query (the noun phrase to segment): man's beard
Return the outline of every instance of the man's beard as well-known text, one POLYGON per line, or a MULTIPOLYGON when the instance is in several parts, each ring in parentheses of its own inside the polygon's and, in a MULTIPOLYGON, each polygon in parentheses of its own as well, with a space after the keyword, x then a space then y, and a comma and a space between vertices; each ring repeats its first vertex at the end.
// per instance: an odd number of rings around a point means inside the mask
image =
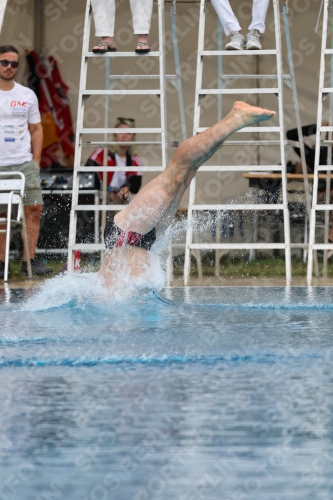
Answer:
POLYGON ((1 75, 0 73, 0 78, 7 81, 13 80, 15 76, 14 74, 10 76, 5 76, 5 74, 3 74, 1 75))

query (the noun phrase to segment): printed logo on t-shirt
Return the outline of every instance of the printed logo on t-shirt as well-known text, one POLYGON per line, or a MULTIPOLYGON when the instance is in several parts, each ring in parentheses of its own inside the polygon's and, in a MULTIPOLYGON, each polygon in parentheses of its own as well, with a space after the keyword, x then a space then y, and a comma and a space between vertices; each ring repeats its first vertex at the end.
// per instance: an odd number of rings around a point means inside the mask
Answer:
POLYGON ((13 100, 13 101, 10 102, 10 106, 13 107, 19 106, 21 107, 25 107, 27 103, 26 101, 21 101, 23 102, 13 100))
POLYGON ((15 142, 15 138, 9 137, 7 137, 3 140, 6 142, 15 142))
POLYGON ((26 108, 14 108, 12 111, 12 115, 14 118, 21 117, 26 117, 27 113, 28 113, 28 109, 26 108))

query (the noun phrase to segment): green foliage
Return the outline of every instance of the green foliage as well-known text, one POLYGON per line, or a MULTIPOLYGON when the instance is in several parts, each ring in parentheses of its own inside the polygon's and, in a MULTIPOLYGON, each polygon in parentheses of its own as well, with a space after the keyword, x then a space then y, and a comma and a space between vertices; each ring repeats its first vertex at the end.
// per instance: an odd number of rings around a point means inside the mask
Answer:
MULTIPOLYGON (((232 257, 226 254, 220 260, 220 274, 226 276, 240 277, 247 276, 251 277, 268 276, 285 276, 285 261, 283 258, 265 257, 259 257, 249 263, 248 255, 232 257)), ((215 251, 207 251, 202 256, 203 276, 215 276, 215 251)), ((292 259, 292 276, 306 276, 307 270, 307 265, 301 259, 292 259)), ((173 258, 174 268, 174 276, 183 276, 184 258, 184 254, 173 258)), ((196 261, 192 254, 191 261, 191 277, 198 277, 196 261)), ((333 264, 330 260, 328 263, 328 276, 333 276, 333 264)), ((322 263, 320 259, 319 264, 319 269, 322 270, 322 263)))

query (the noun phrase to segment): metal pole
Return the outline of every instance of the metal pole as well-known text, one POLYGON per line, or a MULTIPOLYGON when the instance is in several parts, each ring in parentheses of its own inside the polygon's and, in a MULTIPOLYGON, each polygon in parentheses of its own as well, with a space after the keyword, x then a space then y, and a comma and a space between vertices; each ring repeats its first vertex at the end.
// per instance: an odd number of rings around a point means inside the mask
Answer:
MULTIPOLYGON (((286 3, 282 8, 283 14, 285 33, 287 49, 289 68, 291 80, 291 87, 293 96, 294 106, 299 142, 299 147, 301 155, 302 172, 303 172, 306 203, 307 217, 305 220, 306 225, 310 219, 311 213, 311 200, 310 187, 307 172, 307 168, 302 130, 299 107, 297 90, 293 59, 288 17, 288 9, 286 3)), ((315 252, 314 261, 315 273, 318 278, 319 272, 317 255, 315 252)))
POLYGON ((180 68, 179 52, 177 35, 175 17, 175 6, 171 4, 170 8, 171 28, 172 32, 173 42, 174 60, 175 64, 176 82, 179 102, 182 131, 183 140, 184 142, 187 138, 186 120, 185 113, 183 97, 182 84, 180 68))
MULTIPOLYGON (((220 243, 221 239, 221 211, 217 211, 216 214, 216 243, 220 243)), ((223 60, 222 55, 218 55, 218 88, 223 88, 222 76, 223 74, 223 60)), ((222 254, 221 250, 215 249, 215 276, 219 278, 220 272, 220 259, 222 254)), ((218 28, 218 50, 222 50, 222 26, 219 18, 217 18, 218 28)), ((218 95, 217 119, 219 122, 222 118, 222 94, 218 95)), ((222 164, 222 150, 219 148, 218 155, 219 164, 222 164)))
MULTIPOLYGON (((197 68, 195 92, 194 111, 193 135, 196 135, 200 120, 200 96, 199 91, 202 87, 202 80, 203 58, 201 54, 204 48, 205 17, 205 0, 201 0, 200 7, 200 11, 198 41, 197 68)), ((189 281, 190 275, 191 251, 190 246, 192 242, 193 234, 193 214, 192 205, 194 205, 195 200, 196 182, 196 178, 195 176, 190 185, 188 212, 188 222, 186 237, 184 271, 184 285, 187 286, 189 281)))
MULTIPOLYGON (((330 204, 331 175, 331 171, 327 169, 326 178, 326 204, 330 204)), ((329 227, 329 218, 330 214, 327 209, 325 212, 324 237, 324 243, 328 243, 329 227)), ((328 257, 329 251, 325 249, 323 257, 323 277, 327 279, 328 263, 328 257)), ((329 126, 332 126, 333 108, 333 96, 330 92, 329 99, 329 126)), ((331 165, 332 161, 332 146, 329 141, 327 149, 327 165, 331 165)), ((332 53, 330 63, 330 87, 333 88, 333 55, 332 53)), ((333 35, 332 12, 332 2, 331 4, 331 47, 333 47, 333 35)), ((328 140, 332 142, 332 130, 328 134, 328 140)))
POLYGON ((279 0, 273 0, 273 3, 275 15, 275 31, 277 55, 277 74, 279 93, 279 99, 278 103, 280 120, 280 148, 282 171, 282 186, 284 211, 284 232, 286 248, 285 251, 286 279, 286 286, 290 285, 291 281, 291 258, 290 235, 290 223, 288 205, 286 170, 285 153, 285 141, 283 113, 283 78, 281 38, 281 32, 280 19, 279 4, 279 0))
MULTIPOLYGON (((107 93, 104 97, 105 106, 104 113, 104 127, 109 129, 109 119, 110 101, 110 97, 107 93)), ((102 204, 105 205, 107 204, 107 182, 108 174, 105 170, 102 177, 103 178, 102 187, 102 204)), ((109 79, 110 73, 110 58, 105 58, 105 86, 106 90, 110 89, 111 83, 109 79)), ((104 209, 101 214, 101 231, 102 241, 104 241, 104 232, 106 224, 106 213, 107 213, 104 209)), ((109 148, 108 144, 104 147, 103 156, 103 165, 108 166, 108 154, 109 148)), ((109 134, 105 132, 104 137, 104 141, 107 143, 109 140, 109 134)), ((101 251, 101 259, 103 259, 104 251, 101 251)))

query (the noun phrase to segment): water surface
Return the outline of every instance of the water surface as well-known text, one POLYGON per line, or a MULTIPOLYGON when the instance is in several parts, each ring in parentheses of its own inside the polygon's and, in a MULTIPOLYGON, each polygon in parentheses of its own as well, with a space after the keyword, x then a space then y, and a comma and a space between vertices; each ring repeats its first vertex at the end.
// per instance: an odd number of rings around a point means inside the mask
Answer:
POLYGON ((333 291, 329 288, 207 288, 165 289, 160 293, 142 292, 134 299, 118 300, 98 290, 90 276, 81 275, 52 281, 38 292, 15 290, 0 291, 1 332, 0 337, 0 498, 27 500, 62 498, 71 500, 220 499, 333 499, 333 448, 332 444, 333 360, 333 291))

